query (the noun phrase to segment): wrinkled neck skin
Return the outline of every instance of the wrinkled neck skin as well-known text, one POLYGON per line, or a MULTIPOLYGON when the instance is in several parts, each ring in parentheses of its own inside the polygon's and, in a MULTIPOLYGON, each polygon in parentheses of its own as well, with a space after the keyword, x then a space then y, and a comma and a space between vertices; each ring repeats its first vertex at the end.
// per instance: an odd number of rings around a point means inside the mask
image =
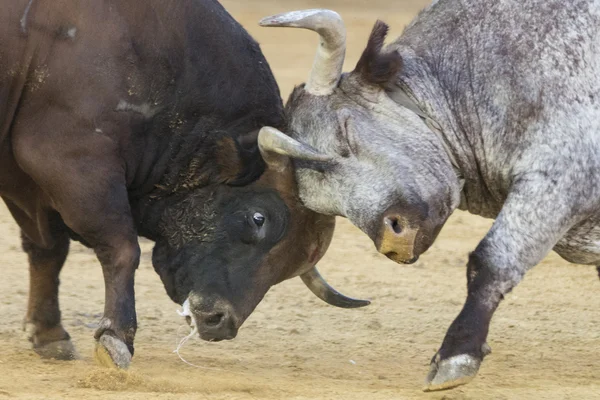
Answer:
MULTIPOLYGON (((467 85, 461 83, 460 87, 449 87, 440 81, 436 69, 443 70, 444 65, 438 65, 433 68, 430 64, 415 55, 411 48, 403 45, 396 45, 403 58, 404 64, 403 71, 392 90, 402 90, 415 102, 422 112, 434 121, 439 127, 438 140, 445 142, 445 150, 456 164, 456 173, 461 182, 459 209, 488 218, 496 217, 502 206, 503 192, 508 186, 507 178, 499 174, 495 174, 489 166, 494 164, 488 157, 489 147, 486 152, 485 141, 475 104, 475 97, 467 85), (498 188, 498 193, 490 191, 490 188, 498 188)), ((465 61, 465 65, 458 67, 454 66, 452 70, 462 69, 464 80, 468 80, 468 66, 465 61)), ((457 63, 455 58, 451 63, 457 63)))
POLYGON ((144 196, 132 204, 132 211, 134 219, 137 223, 137 227, 139 235, 155 242, 162 236, 159 228, 160 221, 164 210, 167 206, 167 199, 163 198, 159 198, 155 199, 150 196, 144 196))

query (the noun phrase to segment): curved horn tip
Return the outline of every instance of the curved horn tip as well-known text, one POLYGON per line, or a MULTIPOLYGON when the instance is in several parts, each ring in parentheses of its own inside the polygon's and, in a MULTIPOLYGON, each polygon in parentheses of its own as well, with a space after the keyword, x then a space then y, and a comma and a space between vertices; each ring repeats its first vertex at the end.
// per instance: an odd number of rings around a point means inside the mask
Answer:
POLYGON ((312 293, 325 302, 331 305, 342 308, 359 308, 367 306, 372 303, 368 300, 363 300, 347 297, 336 290, 328 284, 315 267, 300 276, 305 285, 310 289, 312 293))
POLYGON ((346 30, 342 19, 337 12, 326 9, 310 9, 284 13, 264 18, 258 23, 262 26, 271 27, 287 27, 307 29, 318 33, 321 39, 315 57, 310 75, 305 87, 306 92, 318 96, 324 96, 332 94, 339 82, 342 72, 346 46, 346 30))
POLYGON ((316 15, 326 16, 331 19, 335 19, 342 20, 341 16, 335 11, 327 9, 308 9, 304 10, 301 10, 286 12, 262 18, 259 22, 259 25, 267 27, 270 26, 286 26, 309 17, 316 15))

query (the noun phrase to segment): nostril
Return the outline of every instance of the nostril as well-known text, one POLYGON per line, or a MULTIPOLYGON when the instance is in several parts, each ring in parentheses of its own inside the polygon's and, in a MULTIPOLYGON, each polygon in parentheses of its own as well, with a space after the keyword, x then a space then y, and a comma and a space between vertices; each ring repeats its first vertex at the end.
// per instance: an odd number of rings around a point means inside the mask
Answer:
POLYGON ((399 234, 402 232, 402 228, 400 224, 399 219, 398 217, 386 217, 385 220, 385 224, 389 226, 393 231, 394 233, 399 234))
POLYGON ((205 325, 210 326, 218 326, 223 320, 225 316, 224 313, 216 313, 211 315, 204 319, 204 321, 205 325))

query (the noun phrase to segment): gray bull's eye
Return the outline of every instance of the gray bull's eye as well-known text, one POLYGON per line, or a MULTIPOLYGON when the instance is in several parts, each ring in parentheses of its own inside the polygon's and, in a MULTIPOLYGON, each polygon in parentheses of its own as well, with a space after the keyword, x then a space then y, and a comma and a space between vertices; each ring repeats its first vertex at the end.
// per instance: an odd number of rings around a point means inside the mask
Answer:
POLYGON ((265 218, 261 213, 257 212, 253 214, 252 218, 254 222, 258 227, 262 227, 265 221, 265 218))

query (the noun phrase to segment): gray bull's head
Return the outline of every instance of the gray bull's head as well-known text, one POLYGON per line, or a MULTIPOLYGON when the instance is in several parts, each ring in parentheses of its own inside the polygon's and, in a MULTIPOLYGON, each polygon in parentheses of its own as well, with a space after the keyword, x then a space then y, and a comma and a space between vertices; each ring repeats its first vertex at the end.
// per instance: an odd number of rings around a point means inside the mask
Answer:
POLYGON ((323 161, 310 160, 310 155, 295 151, 296 171, 301 201, 310 209, 325 214, 344 216, 370 236, 379 251, 396 262, 411 263, 430 247, 448 217, 458 204, 460 188, 450 160, 438 138, 412 109, 407 108, 389 89, 397 86, 404 64, 398 51, 382 52, 382 46, 389 27, 378 20, 373 30, 366 49, 353 72, 341 74, 345 53, 345 29, 339 14, 329 10, 307 10, 286 13, 265 18, 259 23, 263 26, 283 26, 309 29, 320 34, 320 42, 308 83, 295 88, 286 105, 286 112, 289 120, 288 133, 293 139, 278 131, 271 130, 271 142, 276 152, 291 154, 285 149, 300 148, 307 143, 323 155, 323 161), (286 147, 278 146, 279 142, 286 143, 286 147))

